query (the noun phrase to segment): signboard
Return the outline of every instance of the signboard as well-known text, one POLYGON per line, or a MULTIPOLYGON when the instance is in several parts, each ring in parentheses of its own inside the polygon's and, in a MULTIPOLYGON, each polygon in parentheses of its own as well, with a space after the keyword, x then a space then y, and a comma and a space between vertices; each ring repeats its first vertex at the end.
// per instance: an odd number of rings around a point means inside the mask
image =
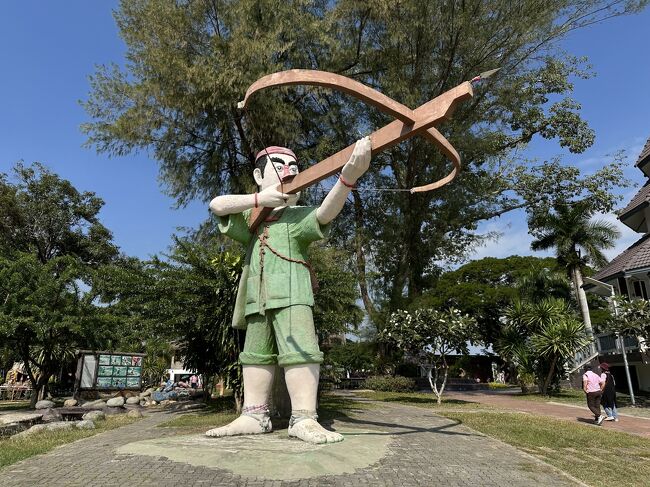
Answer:
POLYGON ((106 390, 141 389, 142 364, 145 354, 122 352, 100 352, 80 351, 77 382, 80 389, 106 390))

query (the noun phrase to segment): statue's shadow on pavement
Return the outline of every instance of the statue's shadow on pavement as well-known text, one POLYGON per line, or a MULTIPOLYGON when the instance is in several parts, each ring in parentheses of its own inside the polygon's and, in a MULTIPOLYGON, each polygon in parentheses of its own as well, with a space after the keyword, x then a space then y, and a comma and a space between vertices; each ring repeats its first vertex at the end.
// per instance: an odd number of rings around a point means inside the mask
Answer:
POLYGON ((165 457, 174 462, 225 470, 243 477, 253 477, 276 480, 291 480, 333 475, 349 474, 358 469, 365 468, 378 462, 387 454, 390 444, 393 440, 389 433, 374 431, 352 427, 340 427, 336 431, 344 435, 345 440, 338 443, 315 445, 293 438, 289 438, 285 428, 268 434, 212 438, 202 434, 171 436, 134 442, 121 446, 116 450, 116 454, 141 455, 155 457, 165 457))
MULTIPOLYGON (((365 435, 386 435, 395 436, 419 433, 433 433, 446 435, 463 436, 478 436, 477 433, 453 430, 451 429, 462 424, 461 421, 444 418, 434 415, 424 415, 423 418, 431 418, 437 422, 443 421, 446 423, 435 426, 427 427, 415 426, 411 424, 407 424, 394 422, 385 422, 352 417, 340 412, 335 418, 335 422, 340 423, 338 427, 352 426, 361 428, 389 428, 391 431, 380 431, 368 429, 367 432, 359 433, 365 435)), ((334 421, 331 418, 320 422, 327 428, 333 430, 332 425, 334 421)))

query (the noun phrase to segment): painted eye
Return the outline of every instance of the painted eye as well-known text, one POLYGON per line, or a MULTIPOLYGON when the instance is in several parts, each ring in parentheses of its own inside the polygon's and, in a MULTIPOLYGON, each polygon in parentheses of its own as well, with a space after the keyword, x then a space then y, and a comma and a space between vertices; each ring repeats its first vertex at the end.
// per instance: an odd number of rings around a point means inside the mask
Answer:
POLYGON ((275 166, 277 171, 280 172, 284 171, 283 170, 283 165, 279 165, 279 164, 275 166))
POLYGON ((292 175, 298 174, 298 166, 295 165, 291 165, 289 168, 289 169, 290 174, 294 174, 292 175))

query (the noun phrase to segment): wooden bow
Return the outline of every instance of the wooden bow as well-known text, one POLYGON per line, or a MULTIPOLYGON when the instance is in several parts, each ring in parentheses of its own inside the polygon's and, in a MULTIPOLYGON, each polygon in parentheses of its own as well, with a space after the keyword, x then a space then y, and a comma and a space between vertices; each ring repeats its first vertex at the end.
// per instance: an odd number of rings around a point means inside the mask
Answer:
MULTIPOLYGON (((371 144, 371 152, 373 156, 415 135, 421 135, 433 142, 453 164, 453 170, 442 179, 426 185, 411 188, 411 193, 430 191, 443 186, 453 180, 460 170, 461 162, 459 154, 449 142, 435 127, 440 122, 450 118, 458 102, 473 97, 472 84, 466 81, 413 110, 399 103, 374 89, 347 77, 328 72, 313 70, 294 69, 264 76, 249 87, 244 98, 237 106, 241 109, 245 108, 248 101, 253 94, 265 88, 292 85, 311 85, 325 87, 344 92, 361 100, 396 118, 396 120, 370 134, 371 144)), ((294 194, 340 171, 352 154, 355 144, 351 145, 301 172, 290 181, 282 184, 282 189, 285 193, 294 194)), ((271 208, 258 208, 253 210, 249 225, 252 233, 263 222, 272 210, 271 208)))

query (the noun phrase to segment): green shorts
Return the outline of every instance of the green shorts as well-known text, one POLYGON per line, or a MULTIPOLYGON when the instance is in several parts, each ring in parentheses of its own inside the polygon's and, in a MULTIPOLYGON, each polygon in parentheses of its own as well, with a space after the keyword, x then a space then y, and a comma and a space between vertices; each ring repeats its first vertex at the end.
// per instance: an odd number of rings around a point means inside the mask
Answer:
POLYGON ((246 316, 247 326, 244 349, 240 354, 240 360, 243 365, 272 365, 277 364, 283 367, 312 363, 323 363, 323 354, 319 349, 313 321, 312 308, 306 305, 294 305, 289 307, 267 310, 264 316, 257 314, 246 316))

